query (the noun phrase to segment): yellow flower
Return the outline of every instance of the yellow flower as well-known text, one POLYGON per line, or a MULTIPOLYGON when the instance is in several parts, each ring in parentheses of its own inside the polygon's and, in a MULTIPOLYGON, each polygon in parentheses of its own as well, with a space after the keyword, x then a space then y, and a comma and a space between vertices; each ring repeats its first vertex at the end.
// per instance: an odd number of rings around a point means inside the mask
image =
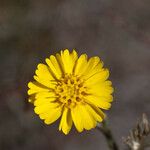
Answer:
POLYGON ((96 127, 97 122, 102 122, 105 116, 101 109, 109 109, 111 106, 110 102, 112 102, 113 98, 111 94, 113 93, 113 89, 111 81, 107 80, 109 76, 109 71, 103 68, 103 63, 99 57, 92 57, 88 59, 86 54, 82 54, 78 59, 78 53, 74 50, 71 52, 67 49, 56 54, 56 56, 52 55, 48 58, 46 60, 47 65, 40 63, 37 67, 34 77, 35 81, 29 82, 28 86, 29 88, 28 93, 30 96, 28 101, 33 103, 35 107, 34 110, 36 114, 38 114, 41 119, 43 119, 46 124, 50 124, 54 122, 61 117, 59 126, 59 130, 65 132, 63 133, 68 134, 73 124, 80 133, 84 129, 89 130, 96 127))

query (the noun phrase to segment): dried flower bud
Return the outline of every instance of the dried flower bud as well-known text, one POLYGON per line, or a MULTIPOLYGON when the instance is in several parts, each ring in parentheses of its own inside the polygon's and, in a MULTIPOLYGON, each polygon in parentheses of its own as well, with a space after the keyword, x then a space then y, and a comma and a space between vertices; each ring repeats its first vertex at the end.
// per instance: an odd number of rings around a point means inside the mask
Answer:
POLYGON ((149 144, 147 144, 147 140, 148 142, 147 138, 150 138, 150 124, 147 118, 146 114, 143 114, 142 119, 138 121, 138 122, 135 128, 130 131, 130 135, 126 138, 124 138, 124 141, 128 146, 131 150, 142 150, 147 146, 149 146, 149 144))

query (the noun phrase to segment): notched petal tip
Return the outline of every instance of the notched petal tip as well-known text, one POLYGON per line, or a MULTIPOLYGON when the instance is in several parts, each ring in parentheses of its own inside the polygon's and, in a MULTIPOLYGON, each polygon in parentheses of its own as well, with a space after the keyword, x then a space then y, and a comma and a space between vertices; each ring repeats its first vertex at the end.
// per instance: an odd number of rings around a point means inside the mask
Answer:
POLYGON ((77 53, 77 51, 78 50, 74 49, 71 51, 77 53))
POLYGON ((30 90, 32 89, 28 90, 27 94, 28 92, 28 95, 31 95, 32 94, 32 90, 30 90))
POLYGON ((105 110, 109 110, 111 107, 111 103, 108 103, 106 107, 105 106, 105 110))
POLYGON ((95 61, 99 62, 100 61, 100 57, 96 56, 94 56, 95 61))
POLYGON ((50 58, 51 59, 55 59, 55 56, 54 55, 50 55, 49 59, 50 58))
POLYGON ((39 114, 39 112, 37 108, 38 107, 34 107, 34 112, 37 114, 39 114))
MULTIPOLYGON (((50 125, 51 123, 47 121, 47 119, 44 120, 44 122, 46 125, 50 125)), ((42 119, 43 119, 45 118, 39 117, 42 119)))
MULTIPOLYGON (((70 131, 69 129, 69 131, 63 130, 62 131, 65 135, 68 135, 70 131)), ((60 133, 61 131, 61 129, 59 129, 60 133)))
POLYGON ((64 49, 63 51, 64 53, 69 54, 70 53, 68 49, 64 49))
POLYGON ((50 59, 48 58, 46 58, 45 61, 48 65, 50 61, 50 59))
POLYGON ((30 81, 28 84, 28 88, 32 88, 31 87, 33 83, 30 81))
POLYGON ((44 67, 42 66, 46 64, 40 63, 37 65, 37 69, 41 69, 39 68, 44 67))

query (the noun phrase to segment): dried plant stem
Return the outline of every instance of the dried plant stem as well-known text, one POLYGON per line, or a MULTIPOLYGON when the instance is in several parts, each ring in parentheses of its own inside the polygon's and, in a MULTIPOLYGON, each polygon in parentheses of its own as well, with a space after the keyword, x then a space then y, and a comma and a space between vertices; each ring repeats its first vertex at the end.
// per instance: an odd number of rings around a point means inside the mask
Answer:
POLYGON ((103 121, 102 125, 98 124, 100 125, 97 125, 97 128, 100 132, 101 130, 101 132, 105 137, 110 150, 119 150, 119 149, 114 139, 111 131, 108 126, 106 121, 103 121))
POLYGON ((143 150, 148 147, 150 147, 150 124, 146 115, 147 114, 143 114, 142 118, 139 120, 135 128, 133 128, 130 132, 129 136, 126 138, 124 138, 124 141, 127 145, 130 150, 143 150))

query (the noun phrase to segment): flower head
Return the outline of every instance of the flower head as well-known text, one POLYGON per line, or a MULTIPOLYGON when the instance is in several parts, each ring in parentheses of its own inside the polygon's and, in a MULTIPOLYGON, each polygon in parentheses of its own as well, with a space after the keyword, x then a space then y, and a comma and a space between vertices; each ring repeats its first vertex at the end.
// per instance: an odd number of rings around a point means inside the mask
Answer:
POLYGON ((67 49, 56 54, 56 56, 52 55, 48 58, 46 58, 46 65, 40 63, 37 67, 34 77, 35 81, 29 82, 28 86, 29 88, 28 92, 29 96, 29 101, 33 103, 35 107, 34 110, 36 114, 38 114, 41 119, 43 119, 46 124, 50 124, 54 122, 61 117, 59 126, 59 130, 61 130, 66 134, 68 134, 73 124, 80 133, 84 129, 89 130, 96 127, 97 123, 102 121, 105 116, 101 109, 109 109, 111 106, 110 102, 112 102, 113 96, 112 98, 113 89, 111 81, 107 80, 109 76, 109 71, 103 68, 103 63, 99 57, 92 57, 88 59, 86 54, 82 54, 79 58, 76 51, 74 49, 71 53, 67 49))

